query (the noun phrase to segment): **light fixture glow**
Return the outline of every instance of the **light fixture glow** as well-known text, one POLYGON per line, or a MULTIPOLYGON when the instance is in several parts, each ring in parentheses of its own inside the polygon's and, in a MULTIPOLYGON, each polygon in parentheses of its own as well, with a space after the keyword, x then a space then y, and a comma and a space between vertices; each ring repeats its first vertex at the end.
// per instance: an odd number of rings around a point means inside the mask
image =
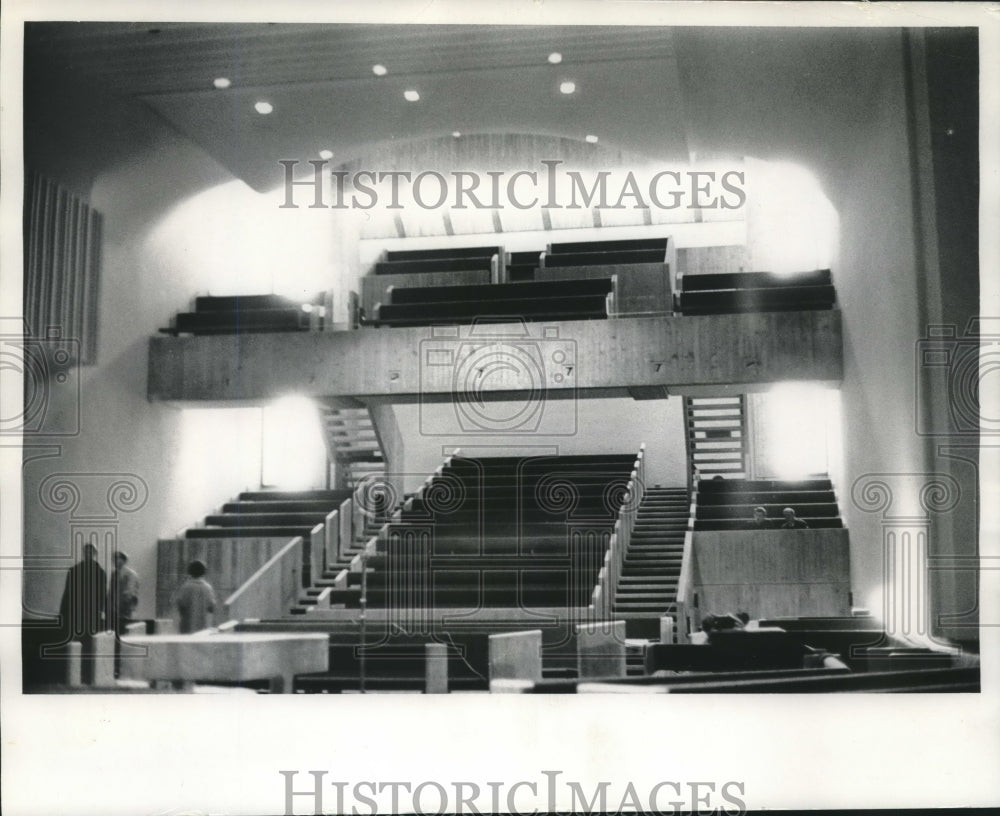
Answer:
POLYGON ((372 72, 377 76, 385 76, 388 72, 387 67, 381 64, 376 64, 372 66, 372 72))
POLYGON ((548 62, 553 65, 558 64, 562 62, 562 54, 558 52, 553 52, 548 55, 548 62))
POLYGON ((420 98, 420 94, 415 90, 412 89, 404 91, 404 97, 407 101, 412 102, 417 102, 420 98))
POLYGON ((266 485, 288 490, 305 489, 315 486, 316 476, 324 471, 325 449, 319 418, 315 404, 309 399, 297 395, 284 397, 264 407, 262 414, 262 482, 266 485))
POLYGON ((595 144, 599 141, 598 136, 593 134, 589 134, 585 136, 585 141, 588 143, 595 144))
POLYGON ((763 397, 758 409, 759 470, 766 471, 769 477, 787 480, 794 480, 829 472, 833 451, 830 447, 839 443, 840 430, 839 393, 808 382, 782 382, 774 385, 763 397))
POLYGON ((215 88, 219 89, 223 89, 231 87, 231 80, 226 77, 218 77, 213 80, 213 84, 215 88))
POLYGON ((571 81, 565 81, 560 84, 559 89, 561 93, 568 95, 574 93, 576 89, 575 83, 571 81))
POLYGON ((273 112, 273 105, 266 101, 261 100, 255 103, 254 107, 257 112, 262 115, 267 115, 273 112))
POLYGON ((451 135, 455 138, 460 138, 462 134, 460 133, 462 132, 455 130, 457 131, 453 131, 451 135))
POLYGON ((334 155, 333 151, 324 149, 326 150, 320 150, 318 155, 323 159, 327 160, 331 159, 334 155))

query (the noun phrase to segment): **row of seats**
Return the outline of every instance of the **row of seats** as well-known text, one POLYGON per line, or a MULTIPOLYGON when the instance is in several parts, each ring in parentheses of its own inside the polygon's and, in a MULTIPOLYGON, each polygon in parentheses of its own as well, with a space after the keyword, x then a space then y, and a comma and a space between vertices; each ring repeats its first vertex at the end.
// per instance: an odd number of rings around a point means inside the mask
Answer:
POLYGON ((533 280, 535 270, 542 268, 559 268, 577 266, 599 266, 641 263, 665 263, 669 237, 654 238, 553 243, 546 249, 508 253, 500 246, 445 248, 435 248, 424 250, 386 251, 384 260, 375 263, 374 275, 407 275, 438 272, 494 271, 500 262, 508 269, 507 281, 533 280), (512 269, 516 273, 512 276, 508 273, 512 269))
POLYGON ((700 315, 757 312, 824 310, 833 308, 836 298, 830 270, 825 269, 782 276, 767 272, 750 272, 684 275, 679 278, 680 284, 677 302, 677 310, 683 315, 700 315))
MULTIPOLYGON (((363 288, 371 292, 359 320, 362 325, 391 327, 521 319, 532 321, 594 319, 607 316, 606 300, 613 276, 634 274, 646 264, 667 264, 668 237, 554 243, 544 250, 507 253, 498 245, 387 252, 373 269, 375 283, 364 281, 363 288)), ((674 302, 674 311, 687 315, 829 309, 836 303, 830 270, 819 270, 785 277, 765 272, 684 275, 674 302)), ((273 295, 198 296, 194 311, 179 313, 164 333, 204 335, 321 330, 324 326, 323 296, 308 304, 273 295)), ((632 289, 654 285, 648 277, 637 277, 632 289)), ((669 291, 662 307, 669 310, 669 291)))
POLYGON ((241 492, 237 498, 224 504, 220 512, 207 515, 202 526, 188 527, 183 533, 186 539, 216 539, 286 537, 290 540, 300 535, 306 544, 303 548, 303 584, 307 587, 316 576, 312 576, 309 543, 311 530, 325 521, 326 516, 354 494, 350 489, 337 490, 276 491, 266 490, 241 492))
MULTIPOLYGON (((634 462, 634 455, 519 458, 456 458, 416 496, 412 498, 380 533, 375 554, 367 557, 367 605, 416 608, 547 607, 575 607, 588 606, 634 462)), ((360 586, 337 593, 333 600, 352 606, 360 604, 360 586)), ((359 576, 350 576, 353 584, 359 584, 359 576)))
POLYGON ((644 676, 549 679, 519 685, 518 691, 530 693, 576 693, 580 691, 642 691, 654 693, 787 693, 854 692, 906 693, 921 692, 976 692, 980 690, 980 671, 974 660, 957 661, 952 653, 909 646, 890 637, 883 626, 870 617, 784 618, 757 621, 756 628, 709 631, 706 644, 647 643, 644 647, 644 676))
POLYGON ((790 507, 813 529, 843 528, 843 524, 830 478, 822 478, 792 481, 782 480, 711 479, 698 481, 694 526, 694 530, 739 530, 746 529, 756 507, 765 507, 769 525, 776 528, 781 522, 783 508, 790 507))
POLYGON ((323 328, 324 317, 322 308, 323 296, 317 297, 316 302, 301 302, 277 295, 202 296, 195 298, 195 311, 177 314, 171 327, 161 328, 160 332, 176 336, 180 334, 207 335, 249 333, 316 331, 323 328))
POLYGON ((536 321, 600 319, 608 316, 607 300, 615 285, 612 277, 569 281, 533 281, 497 284, 408 287, 389 287, 386 292, 387 302, 377 304, 365 324, 391 327, 430 325, 445 322, 509 322, 519 320, 536 321))
POLYGON ((387 252, 384 260, 375 264, 374 274, 363 282, 368 313, 362 315, 361 325, 392 327, 449 323, 598 319, 609 316, 608 295, 615 290, 614 275, 628 273, 629 264, 665 264, 669 238, 556 243, 543 250, 505 254, 502 247, 474 247, 387 252), (501 264, 505 264, 505 274, 501 276, 501 264), (600 269, 614 269, 602 275, 600 269))

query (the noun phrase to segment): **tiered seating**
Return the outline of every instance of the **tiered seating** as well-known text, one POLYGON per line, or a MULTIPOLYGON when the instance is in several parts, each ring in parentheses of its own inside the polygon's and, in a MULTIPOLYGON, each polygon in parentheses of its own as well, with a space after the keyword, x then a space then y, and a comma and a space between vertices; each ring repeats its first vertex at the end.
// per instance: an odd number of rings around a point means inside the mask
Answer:
POLYGON ((568 286, 575 286, 577 280, 614 275, 617 279, 616 293, 613 304, 614 316, 646 314, 667 314, 673 311, 669 265, 667 257, 669 238, 654 238, 555 243, 539 258, 539 267, 535 272, 535 280, 562 281, 568 286))
MULTIPOLYGON (((197 539, 284 537, 290 539, 300 536, 308 543, 311 530, 317 525, 323 523, 327 514, 339 507, 340 503, 352 496, 352 490, 265 491, 243 491, 235 501, 224 504, 221 512, 206 516, 204 526, 186 528, 184 538, 197 539)), ((303 580, 306 586, 315 576, 310 575, 310 562, 308 546, 304 550, 303 580)))
POLYGON ((906 693, 939 691, 950 692, 971 692, 980 690, 979 668, 974 659, 965 661, 968 665, 956 665, 951 654, 899 645, 872 647, 870 643, 892 643, 885 630, 870 617, 786 618, 758 621, 758 628, 711 631, 705 644, 647 644, 645 651, 646 676, 555 680, 544 679, 517 690, 529 693, 576 693, 580 691, 676 693, 773 693, 856 692, 906 693), (898 656, 891 664, 871 661, 873 650, 879 653, 894 651, 898 656))
POLYGON ((363 640, 354 622, 347 625, 315 619, 243 621, 235 629, 240 632, 276 633, 280 632, 311 633, 323 632, 329 635, 329 667, 327 671, 296 675, 294 689, 306 693, 340 693, 360 690, 363 676, 365 691, 423 691, 426 683, 426 645, 433 642, 446 648, 448 691, 484 691, 488 689, 489 662, 488 637, 494 623, 463 628, 460 624, 435 634, 415 635, 387 629, 370 622, 363 640))
POLYGON ((869 616, 857 617, 807 617, 791 618, 785 617, 762 620, 759 625, 780 628, 786 632, 788 637, 802 644, 836 653, 855 671, 909 671, 952 666, 952 654, 910 645, 892 638, 879 623, 869 616))
POLYGON ((532 321, 598 319, 607 317, 606 297, 613 290, 613 280, 609 277, 590 280, 570 281, 531 281, 505 284, 463 285, 392 288, 387 292, 390 301, 376 305, 370 323, 385 326, 433 325, 437 323, 508 322, 520 319, 532 321))
POLYGON ((665 263, 669 238, 657 238, 633 239, 556 243, 552 244, 541 260, 544 268, 652 263, 665 263))
POLYGON ((361 279, 361 325, 379 325, 374 316, 377 304, 390 302, 388 292, 406 288, 475 285, 487 285, 501 280, 501 266, 504 256, 502 246, 439 248, 387 252, 383 260, 375 264, 372 272, 361 279))
MULTIPOLYGON (((363 661, 365 690, 422 691, 426 681, 426 643, 432 642, 432 638, 397 634, 377 641, 371 637, 364 648, 358 634, 337 633, 330 635, 330 668, 327 672, 301 675, 296 678, 295 689, 310 693, 335 693, 360 689, 363 661)), ((480 691, 488 689, 487 634, 441 635, 437 640, 447 646, 448 686, 450 691, 480 691)))
POLYGON ((541 249, 531 251, 510 252, 507 257, 507 280, 511 282, 532 281, 535 277, 535 271, 540 265, 541 249))
MULTIPOLYGON (((405 506, 399 517, 380 534, 376 554, 368 558, 367 600, 370 607, 438 609, 443 607, 484 608, 586 607, 590 600, 634 459, 632 455, 562 457, 453 459, 448 467, 405 506)), ((359 603, 359 591, 342 593, 340 599, 352 605, 359 603)))
POLYGON ((696 673, 662 677, 624 678, 610 678, 599 680, 544 680, 532 683, 519 690, 523 693, 563 693, 594 692, 601 693, 638 691, 650 693, 691 694, 749 693, 929 693, 935 692, 974 693, 980 690, 979 670, 976 666, 919 670, 884 672, 854 673, 828 669, 798 669, 767 671, 696 673))
POLYGON ((758 506, 764 506, 772 527, 778 527, 782 519, 782 509, 792 507, 800 518, 804 519, 811 529, 843 527, 831 482, 827 477, 798 481, 725 479, 723 480, 699 480, 694 530, 744 530, 753 516, 753 509, 758 506))
POLYGON ((204 526, 187 528, 185 532, 185 538, 228 538, 236 536, 274 536, 288 534, 290 538, 299 535, 307 535, 315 525, 324 521, 325 516, 353 494, 351 490, 264 491, 242 491, 236 500, 224 504, 221 513, 206 516, 204 526))
POLYGON ((780 276, 766 272, 748 272, 686 275, 680 278, 681 283, 679 303, 680 312, 685 315, 697 315, 758 312, 820 310, 833 308, 835 301, 835 293, 830 270, 818 270, 789 276, 780 276))
POLYGON ((313 304, 297 302, 281 296, 269 294, 218 297, 206 296, 195 298, 195 312, 178 313, 172 327, 160 329, 162 333, 204 335, 273 332, 296 332, 322 329, 322 319, 319 309, 313 304))
POLYGON ((502 257, 503 249, 497 245, 483 247, 437 248, 419 250, 387 251, 384 261, 376 263, 374 271, 376 275, 389 275, 482 270, 490 270, 494 257, 502 257))

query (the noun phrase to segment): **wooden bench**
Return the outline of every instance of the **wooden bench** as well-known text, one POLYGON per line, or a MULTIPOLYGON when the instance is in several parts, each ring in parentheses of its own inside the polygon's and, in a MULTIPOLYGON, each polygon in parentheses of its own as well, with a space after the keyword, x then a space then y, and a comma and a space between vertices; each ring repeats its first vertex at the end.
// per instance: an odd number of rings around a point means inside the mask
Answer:
POLYGON ((551 268, 585 266, 608 266, 657 263, 661 264, 665 263, 665 249, 608 250, 552 253, 545 253, 541 258, 542 268, 551 268))
POLYGON ((832 275, 829 269, 797 273, 791 276, 781 276, 768 272, 747 272, 685 275, 681 277, 684 292, 741 289, 786 288, 790 286, 832 286, 832 275))
MULTIPOLYGON (((694 531, 737 531, 746 530, 750 532, 747 526, 750 516, 742 519, 714 519, 696 518, 694 525, 694 531)), ((843 528, 843 521, 838 517, 809 517, 808 521, 809 529, 838 529, 843 528)), ((784 532, 797 532, 793 529, 780 530, 781 517, 770 519, 771 525, 770 530, 784 532)))
POLYGON ((615 239, 569 242, 557 242, 550 245, 548 250, 549 254, 563 254, 567 253, 654 250, 659 250, 665 253, 669 242, 669 237, 655 237, 651 238, 615 239))
POLYGON ((680 297, 680 312, 685 315, 703 315, 779 311, 801 311, 831 309, 836 301, 834 286, 789 286, 746 289, 733 289, 689 292, 682 291, 680 297))

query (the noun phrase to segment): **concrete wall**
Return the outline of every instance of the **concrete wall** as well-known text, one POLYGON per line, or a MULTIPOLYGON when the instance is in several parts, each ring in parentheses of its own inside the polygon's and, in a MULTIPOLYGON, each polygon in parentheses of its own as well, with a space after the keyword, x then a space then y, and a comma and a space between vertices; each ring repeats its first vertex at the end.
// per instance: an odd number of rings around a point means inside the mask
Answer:
MULTIPOLYGON (((916 241, 915 182, 910 165, 913 144, 908 107, 907 41, 901 29, 859 29, 796 31, 793 38, 769 29, 733 31, 683 29, 676 34, 694 148, 700 157, 719 159, 736 155, 793 163, 814 175, 839 216, 839 240, 833 272, 844 323, 843 437, 845 484, 841 494, 846 521, 851 530, 851 571, 856 603, 882 610, 883 536, 892 515, 937 516, 920 508, 919 488, 902 478, 890 485, 892 508, 850 498, 853 481, 875 474, 922 474, 938 472, 943 463, 917 431, 919 401, 914 375, 917 344, 928 322, 939 322, 926 302, 928 292, 916 241)), ((938 610, 964 611, 975 607, 974 590, 970 583, 938 598, 938 610)), ((966 467, 961 501, 950 512, 966 518, 975 518, 975 478, 966 467)), ((932 551, 948 553, 964 546, 943 525, 936 528, 932 551)), ((973 295, 951 314, 975 314, 978 304, 973 295)), ((967 263, 964 274, 976 277, 975 269, 967 263)))
MULTIPOLYGON (((637 453, 642 442, 646 444, 647 483, 680 487, 686 484, 683 401, 679 396, 663 400, 637 401, 631 399, 559 400, 547 402, 544 407, 544 427, 560 430, 563 435, 547 433, 494 435, 454 434, 455 410, 451 404, 398 405, 394 408, 401 428, 408 429, 405 461, 406 489, 413 490, 440 462, 444 455, 457 447, 469 455, 499 456, 610 453, 637 453)), ((498 416, 515 412, 519 406, 492 402, 489 409, 498 416)))
POLYGON ((260 410, 255 407, 218 407, 183 411, 146 401, 148 338, 176 312, 188 309, 193 295, 288 290, 309 286, 304 279, 281 281, 276 278, 288 270, 316 270, 326 262, 326 246, 289 241, 288 222, 272 221, 271 229, 261 230, 262 199, 143 107, 74 87, 68 78, 35 75, 26 94, 26 163, 86 198, 105 218, 100 292, 97 365, 79 370, 79 391, 52 389, 49 415, 56 424, 80 411, 79 433, 74 436, 33 436, 25 440, 26 448, 24 479, 25 614, 51 614, 57 611, 66 569, 75 559, 72 534, 97 534, 101 547, 126 549, 142 583, 137 616, 154 616, 157 539, 193 523, 241 489, 260 485, 260 410), (64 481, 79 489, 79 500, 61 503, 53 492, 64 481), (280 265, 276 245, 295 252, 280 265))

